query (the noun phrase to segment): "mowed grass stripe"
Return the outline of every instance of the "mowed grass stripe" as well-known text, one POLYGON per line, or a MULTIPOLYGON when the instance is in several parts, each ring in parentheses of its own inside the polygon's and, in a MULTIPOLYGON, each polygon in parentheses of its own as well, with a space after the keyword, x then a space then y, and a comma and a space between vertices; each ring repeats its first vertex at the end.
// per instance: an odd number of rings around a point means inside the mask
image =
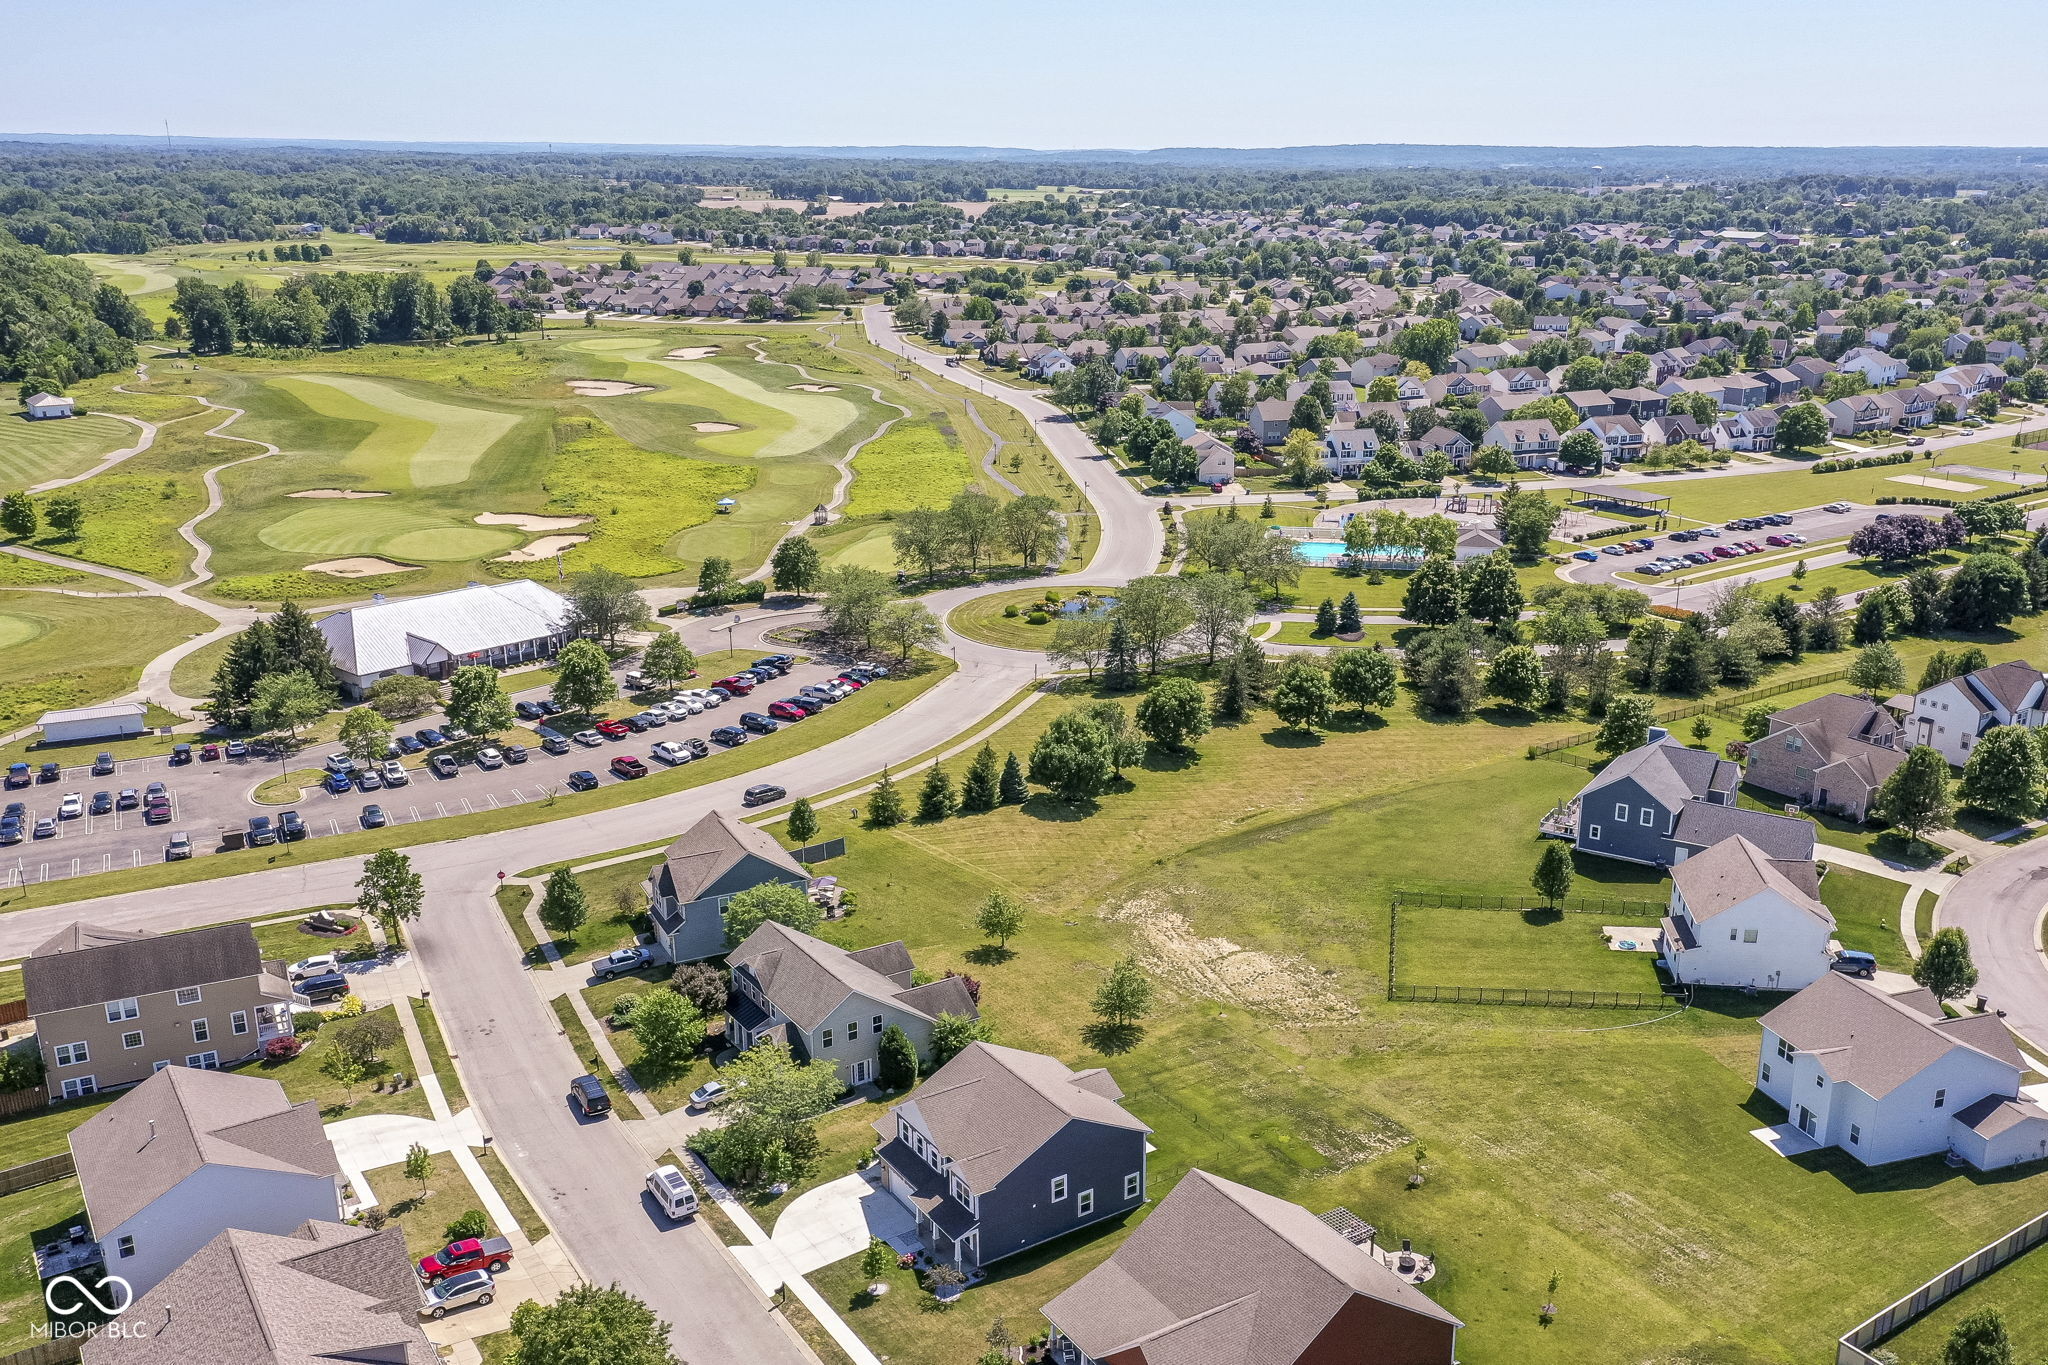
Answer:
POLYGON ((340 501, 308 507, 262 529, 259 539, 282 552, 325 556, 389 551, 398 557, 457 560, 511 548, 524 539, 518 532, 505 528, 458 525, 434 510, 406 505, 340 501))
POLYGON ((0 488, 14 489, 81 474, 107 454, 140 440, 139 430, 111 416, 89 413, 62 420, 28 421, 10 412, 0 413, 0 488))
POLYGON ((592 338, 567 347, 624 367, 628 381, 663 385, 662 390, 636 401, 682 403, 711 410, 717 420, 734 422, 758 430, 704 435, 703 446, 720 454, 766 458, 805 453, 824 443, 856 419, 858 412, 854 404, 836 395, 804 392, 761 382, 752 371, 759 370, 790 382, 803 382, 797 371, 781 364, 766 368, 750 358, 718 358, 690 361, 669 360, 664 353, 677 347, 675 337, 652 341, 630 338, 592 338))
POLYGON ((310 374, 270 379, 321 415, 372 424, 377 429, 357 446, 349 458, 370 478, 390 486, 406 482, 416 487, 437 487, 465 482, 484 453, 520 421, 516 414, 423 399, 377 380, 353 376, 310 374))
MULTIPOLYGON (((730 364, 707 361, 662 361, 657 363, 701 381, 743 401, 781 411, 792 421, 788 429, 762 446, 755 454, 763 458, 804 453, 822 444, 853 421, 858 413, 853 404, 836 396, 765 387, 730 364)), ((795 371, 778 369, 794 378, 795 371)))

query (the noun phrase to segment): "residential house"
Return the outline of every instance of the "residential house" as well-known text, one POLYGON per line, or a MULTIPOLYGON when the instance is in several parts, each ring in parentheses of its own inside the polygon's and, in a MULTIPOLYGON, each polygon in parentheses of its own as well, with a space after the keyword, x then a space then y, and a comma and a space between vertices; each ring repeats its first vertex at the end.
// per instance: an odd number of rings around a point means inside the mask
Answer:
POLYGON ((135 1294, 143 1294, 228 1228, 286 1234, 310 1219, 338 1221, 345 1217, 349 1185, 322 1125, 318 1101, 289 1102, 281 1084, 269 1078, 169 1066, 83 1121, 69 1134, 69 1145, 92 1229, 110 1271, 125 1278, 135 1294))
POLYGON ((1033 379, 1047 381, 1069 372, 1076 368, 1074 360, 1065 350, 1049 347, 1038 354, 1028 359, 1023 366, 1023 372, 1033 379))
POLYGON ((1818 871, 1814 861, 1774 859, 1737 834, 1673 866, 1669 912, 1661 922, 1659 944, 1662 961, 1675 981, 1687 984, 1774 991, 1801 990, 1832 970, 1830 944, 1837 922, 1819 897, 1818 871))
POLYGON ((1743 777, 1739 764, 1707 751, 1684 746, 1660 729, 1653 729, 1651 742, 1614 758, 1590 780, 1559 816, 1545 818, 1543 832, 1568 836, 1579 851, 1642 864, 1670 867, 1735 835, 1741 835, 1775 860, 1811 860, 1815 844, 1814 825, 1806 820, 1741 808, 1735 799, 1743 777))
POLYGON ((1232 349, 1232 357, 1240 365, 1259 363, 1285 364, 1293 358, 1293 351, 1285 341, 1274 338, 1261 341, 1251 341, 1238 344, 1232 349))
POLYGON ((1609 396, 1619 414, 1630 416, 1638 421, 1664 415, 1669 411, 1669 397, 1653 389, 1639 386, 1610 392, 1609 396))
POLYGON ((1915 694, 1905 724, 1906 744, 1934 746, 1953 766, 1965 765, 1977 740, 1997 725, 2018 725, 2036 729, 2048 723, 2048 678, 2026 661, 2012 660, 1938 683, 1915 694))
POLYGON ((95 1332, 78 1347, 84 1365, 323 1365, 329 1362, 375 1362, 379 1365, 436 1365, 440 1357, 419 1326, 419 1282, 401 1228, 395 1224, 376 1230, 312 1218, 284 1235, 235 1229, 221 1232, 130 1306, 118 1320, 121 1330, 95 1332))
POLYGON ((1853 436, 1886 429, 1890 424, 1891 413, 1887 406, 1877 401, 1876 394, 1863 393, 1837 399, 1823 405, 1823 411, 1828 415, 1831 432, 1837 436, 1853 436))
POLYGON ((247 922, 166 934, 108 929, 76 921, 32 951, 21 967, 27 1008, 35 1027, 52 1099, 68 1099, 141 1082, 167 1067, 219 1068, 256 1056, 270 1039, 292 1034, 292 993, 281 962, 265 962, 247 922))
POLYGON ((1350 377, 1355 386, 1368 387, 1373 379, 1400 375, 1406 363, 1400 355, 1389 352, 1378 352, 1362 356, 1351 364, 1350 377))
POLYGON ((1839 367, 1832 363, 1814 356, 1799 356, 1790 360, 1782 367, 1801 377, 1809 390, 1817 390, 1828 374, 1835 373, 1839 367))
POLYGON ((1462 563, 1472 559, 1481 558, 1501 550, 1506 546, 1504 540, 1487 525, 1464 522, 1460 527, 1454 554, 1455 562, 1462 563))
POLYGON ((1470 375, 1455 372, 1448 374, 1434 376, 1422 382, 1422 390, 1428 401, 1439 406, 1446 406, 1451 399, 1468 397, 1482 390, 1482 385, 1470 375))
POLYGON ((1121 347, 1114 351, 1110 362, 1120 375, 1127 376, 1145 366, 1148 361, 1155 367, 1164 365, 1170 357, 1164 347, 1150 346, 1121 347))
POLYGON ((962 977, 947 976, 923 985, 913 985, 914 965, 902 941, 850 952, 769 920, 731 952, 727 1038, 742 1051, 766 1040, 786 1043, 799 1061, 819 1060, 832 1063, 848 1086, 874 1082, 881 1036, 889 1026, 902 1027, 921 1057, 929 1056, 932 1027, 941 1013, 978 1017, 978 1008, 962 977))
POLYGON ((1197 460, 1195 482, 1202 484, 1228 483, 1234 479, 1238 460, 1237 454, 1233 447, 1210 432, 1198 431, 1193 438, 1184 442, 1195 452, 1197 460))
POLYGON ((1482 343, 1464 346, 1453 353, 1451 359, 1453 366, 1462 373, 1493 369, 1508 363, 1518 356, 1520 352, 1503 345, 1482 343))
POLYGON ((1484 444, 1501 446, 1514 456, 1519 467, 1525 470, 1546 467, 1555 460, 1562 440, 1549 419, 1528 420, 1518 419, 1511 415, 1488 426, 1483 438, 1484 444))
POLYGON ((1468 462, 1474 451, 1474 444, 1460 433, 1448 427, 1439 426, 1431 429, 1418 439, 1405 443, 1406 452, 1418 458, 1433 452, 1441 452, 1450 458, 1455 465, 1462 466, 1468 462))
POLYGON ((1569 319, 1563 315, 1536 315, 1530 318, 1530 330, 1534 333, 1563 335, 1569 332, 1569 319))
POLYGON ((1749 376, 1763 385, 1765 403, 1795 402, 1807 388, 1806 382, 1798 372, 1786 367, 1755 371, 1749 376))
POLYGON ((655 940, 670 962, 683 963, 718 956, 727 952, 724 911, 732 896, 766 883, 806 887, 810 876, 770 832, 715 810, 702 817, 671 844, 651 872, 649 913, 655 940))
POLYGON ((1483 420, 1492 423, 1504 420, 1513 413, 1530 404, 1549 396, 1533 392, 1520 394, 1487 392, 1479 399, 1478 410, 1483 420))
POLYGON ((1573 430, 1589 432, 1601 442, 1605 459, 1611 461, 1626 461, 1640 459, 1645 446, 1644 432, 1637 419, 1627 416, 1587 418, 1573 430))
POLYGON ((1722 419, 1713 428, 1713 443, 1722 449, 1749 452, 1767 452, 1775 448, 1779 423, 1778 411, 1768 408, 1757 408, 1744 411, 1722 419))
POLYGON ((1984 392, 2002 390, 2009 377, 2001 366, 1993 364, 1952 365, 1935 375, 1937 381, 1957 384, 1965 398, 1972 398, 1984 392))
POLYGON ((1346 479, 1357 477, 1378 452, 1381 442, 1376 429, 1367 426, 1345 427, 1332 426, 1325 434, 1323 464, 1325 470, 1335 478, 1346 479))
POLYGON ((1063 1365, 1454 1365, 1459 1321, 1388 1265, 1384 1253, 1358 1244, 1301 1207, 1196 1168, 1191 1170, 1110 1256, 1047 1304, 1044 1312, 1052 1327, 1051 1359, 1063 1365))
POLYGON ((1878 984, 1830 972, 1763 1016, 1756 1088, 1786 1110, 1794 1128, 1816 1144, 1840 1149, 1868 1166, 1949 1152, 1984 1170, 2048 1158, 2048 1113, 2018 1092, 2026 1064, 2001 1019, 1991 1012, 1946 1018, 1938 1000, 1922 987, 1891 994, 1878 984))
POLYGON ((1582 418, 1613 415, 1620 410, 1609 394, 1596 390, 1567 391, 1562 396, 1578 413, 1582 418))
POLYGON ((1766 734, 1748 745, 1744 781, 1756 788, 1859 821, 1866 818, 1877 790, 1906 757, 1902 728, 1890 710, 1865 697, 1831 693, 1772 714, 1766 734))
MULTIPOLYGON (((1330 411, 1333 415, 1353 411, 1358 407, 1358 395, 1349 381, 1341 378, 1327 379, 1330 411)), ((1291 410, 1293 404, 1308 393, 1314 381, 1298 381, 1288 385, 1284 393, 1284 401, 1288 403, 1291 410)))
POLYGON ((1292 404, 1282 399, 1275 398, 1262 400, 1252 404, 1247 416, 1247 424, 1261 446, 1277 446, 1284 442, 1291 428, 1292 404))
POLYGON ((1513 393, 1531 393, 1542 395, 1551 393, 1551 384, 1548 376, 1543 370, 1528 366, 1516 366, 1496 370, 1491 374, 1492 388, 1513 393))
POLYGON ((882 1187, 916 1215, 917 1235, 935 1257, 970 1271, 1097 1222, 1126 1214, 1147 1201, 1148 1126, 1117 1104, 1123 1092, 1102 1067, 1076 1072, 1051 1056, 974 1041, 925 1080, 910 1097, 875 1122, 882 1187))
POLYGON ((1695 419, 1682 412, 1650 419, 1641 424, 1643 439, 1646 446, 1661 446, 1676 445, 1688 440, 1711 444, 1713 437, 1711 429, 1704 433, 1695 419))
POLYGON ((1873 387, 1883 387, 1903 381, 1909 372, 1907 362, 1870 347, 1857 347, 1844 354, 1836 365, 1839 370, 1861 373, 1873 387))
POLYGON ((378 679, 406 673, 446 680, 457 667, 478 663, 499 668, 551 658, 569 638, 570 607, 566 598, 539 583, 521 579, 490 585, 476 585, 392 602, 374 593, 370 604, 334 611, 315 623, 329 644, 338 681, 346 695, 359 699, 378 679))
POLYGON ((1175 435, 1184 441, 1191 439, 1199 429, 1192 404, 1167 402, 1156 399, 1149 399, 1143 405, 1144 416, 1164 421, 1173 428, 1175 435))

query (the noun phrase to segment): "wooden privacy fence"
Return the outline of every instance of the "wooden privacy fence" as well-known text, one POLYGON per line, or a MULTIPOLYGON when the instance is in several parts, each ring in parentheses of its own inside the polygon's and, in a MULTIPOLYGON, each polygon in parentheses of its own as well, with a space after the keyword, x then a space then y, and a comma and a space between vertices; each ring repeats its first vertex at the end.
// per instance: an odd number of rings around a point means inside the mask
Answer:
POLYGON ((73 1365, 81 1359, 84 1336, 57 1337, 37 1342, 22 1350, 0 1357, 0 1365, 73 1365))
POLYGON ((0 1171, 0 1196, 10 1195, 23 1190, 69 1177, 75 1174, 74 1160, 69 1151, 12 1167, 0 1171))
POLYGON ((1837 1365, 1876 1365, 1876 1357, 1863 1349, 1879 1342, 1976 1281, 1998 1269, 2048 1238, 2048 1213, 2043 1213, 1953 1266, 1845 1333, 1838 1341, 1837 1365))
POLYGON ((1391 984, 1387 998, 1400 1002, 1572 1008, 1606 1008, 1641 1009, 1690 1004, 1690 990, 1681 986, 1658 992, 1606 991, 1532 987, 1482 987, 1391 984))
POLYGON ((49 1103, 46 1088, 40 1084, 22 1090, 0 1093, 0 1117, 47 1108, 49 1103))
POLYGON ((25 999, 0 1002, 0 1025, 5 1025, 24 1022, 29 1018, 27 1003, 25 999))

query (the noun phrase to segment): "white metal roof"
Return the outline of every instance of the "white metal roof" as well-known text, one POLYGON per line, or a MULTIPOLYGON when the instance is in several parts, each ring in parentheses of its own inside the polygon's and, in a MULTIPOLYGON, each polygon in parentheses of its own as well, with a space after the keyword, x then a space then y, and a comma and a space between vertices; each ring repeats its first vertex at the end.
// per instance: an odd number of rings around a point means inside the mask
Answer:
POLYGON ((146 707, 141 703, 116 703, 51 711, 43 714, 37 724, 43 726, 60 723, 144 715, 146 707))
POLYGON ((529 579, 474 586, 426 596, 371 604, 336 612, 317 622, 341 671, 358 676, 398 669, 445 658, 461 661, 463 656, 551 636, 563 630, 571 610, 566 598, 529 579))

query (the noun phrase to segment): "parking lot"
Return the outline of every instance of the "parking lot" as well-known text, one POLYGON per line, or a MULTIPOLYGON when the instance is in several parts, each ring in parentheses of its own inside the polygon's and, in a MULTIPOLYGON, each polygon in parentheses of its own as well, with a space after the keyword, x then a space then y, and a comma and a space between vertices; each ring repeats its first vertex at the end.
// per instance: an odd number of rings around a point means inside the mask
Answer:
MULTIPOLYGON (((1796 532, 1811 546, 1843 540, 1882 515, 1942 516, 1945 509, 1904 505, 1882 508, 1850 505, 1846 511, 1833 512, 1817 506, 1793 511, 1789 525, 1763 526, 1744 531, 1726 530, 1715 524, 1719 537, 1674 542, 1669 531, 1642 536, 1653 541, 1653 549, 1618 555, 1601 554, 1597 562, 1575 562, 1570 571, 1572 580, 1585 583, 1606 583, 1653 591, 1657 586, 1619 577, 1624 573, 1643 573, 1645 563, 1667 556, 1682 556, 1693 551, 1711 554, 1714 546, 1752 540, 1774 559, 1759 568, 1765 571, 1789 562, 1774 557, 1791 554, 1796 547, 1777 547, 1766 544, 1769 536, 1796 532)), ((1691 571, 1727 574, 1715 582, 1739 580, 1742 558, 1715 558, 1710 565, 1689 565, 1686 570, 1662 576, 1666 582, 1682 579, 1691 571)), ((1674 517, 1672 530, 1695 528, 1705 524, 1674 517)), ((1841 552, 1841 545, 1830 545, 1815 555, 1841 552)))
MULTIPOLYGON (((340 795, 313 788, 290 806, 259 804, 251 798, 257 787, 285 772, 318 767, 340 746, 330 743, 303 747, 284 759, 252 757, 172 764, 166 756, 120 761, 111 776, 93 776, 90 761, 63 769, 60 779, 0 793, 0 799, 27 805, 30 829, 40 817, 55 816, 63 796, 145 787, 158 780, 168 786, 173 818, 160 825, 146 825, 141 808, 57 820, 57 834, 0 848, 0 886, 16 886, 160 862, 172 833, 188 833, 198 857, 220 852, 222 829, 246 829, 250 817, 297 811, 311 840, 360 830, 365 806, 381 806, 391 827, 574 795, 566 781, 572 772, 589 770, 602 786, 624 781, 609 770, 613 757, 636 756, 655 774, 668 766, 650 754, 656 742, 693 737, 707 739, 713 730, 738 723, 742 712, 766 712, 771 702, 836 676, 841 666, 812 661, 796 664, 789 674, 699 715, 590 746, 573 743, 566 754, 547 754, 522 726, 528 761, 488 771, 464 761, 450 778, 435 776, 424 753, 402 758, 410 780, 403 786, 340 795)), ((398 724, 400 734, 442 724, 434 715, 398 724)), ((708 756, 693 761, 718 765, 727 749, 710 741, 708 756)), ((542 688, 513 693, 515 701, 545 698, 542 688)), ((750 743, 776 745, 777 734, 749 735, 750 743)), ((717 678, 693 678, 687 686, 710 686, 717 678)))

